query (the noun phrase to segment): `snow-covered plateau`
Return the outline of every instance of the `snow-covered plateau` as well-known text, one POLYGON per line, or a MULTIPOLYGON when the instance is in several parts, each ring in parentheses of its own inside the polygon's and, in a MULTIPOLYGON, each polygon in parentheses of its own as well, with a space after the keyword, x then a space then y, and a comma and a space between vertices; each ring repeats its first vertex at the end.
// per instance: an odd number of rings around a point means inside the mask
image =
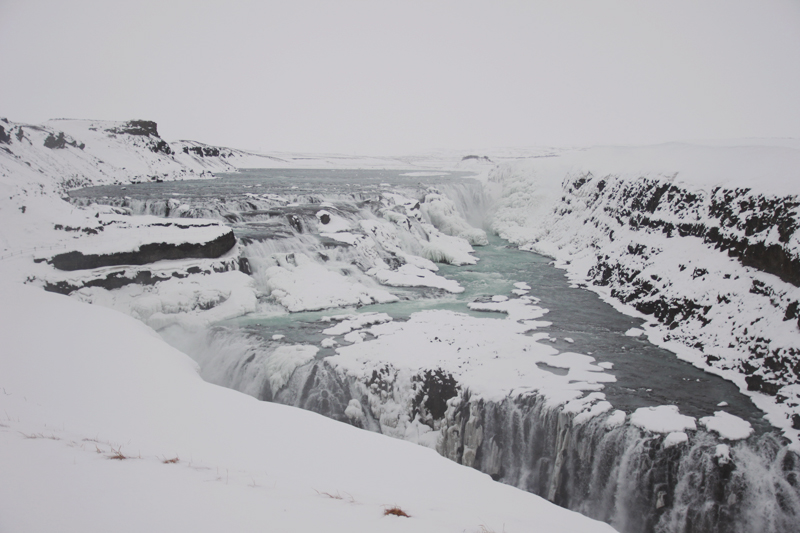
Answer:
POLYGON ((5 351, 0 361, 1 438, 12 461, 1 462, 5 490, 0 502, 0 530, 118 530, 231 529, 398 531, 608 531, 610 527, 562 508, 572 509, 626 532, 795 531, 800 517, 800 288, 797 176, 800 151, 793 141, 497 152, 478 155, 435 154, 391 159, 256 154, 186 141, 165 143, 152 122, 51 121, 38 127, 0 120, 0 263, 5 351), (553 258, 572 283, 554 292, 599 296, 625 315, 599 302, 559 311, 545 285, 564 281, 541 255, 553 258), (642 349, 655 356, 656 375, 636 377, 642 349), (589 320, 596 340, 568 322, 589 320), (748 397, 783 435, 769 432, 748 397), (696 367, 683 363, 649 343, 667 348, 696 367), (412 517, 383 514, 396 506, 412 517))

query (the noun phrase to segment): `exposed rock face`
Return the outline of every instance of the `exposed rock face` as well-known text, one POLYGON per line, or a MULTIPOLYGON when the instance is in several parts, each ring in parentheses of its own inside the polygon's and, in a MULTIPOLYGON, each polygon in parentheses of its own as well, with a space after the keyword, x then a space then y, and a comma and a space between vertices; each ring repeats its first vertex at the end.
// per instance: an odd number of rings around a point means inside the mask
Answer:
POLYGON ((461 161, 469 161, 471 160, 484 162, 488 163, 492 163, 492 160, 487 156, 472 155, 468 155, 463 157, 462 157, 461 161))
POLYGON ((197 145, 193 146, 183 146, 183 152, 187 154, 191 153, 196 155, 200 157, 227 157, 227 153, 223 152, 218 148, 213 146, 201 145, 197 145))
POLYGON ((11 138, 9 134, 7 133, 6 132, 4 127, 0 125, 0 143, 8 144, 11 142, 11 138))
MULTIPOLYGON (((85 146, 83 143, 80 144, 76 141, 72 139, 68 140, 63 132, 59 132, 56 136, 52 132, 44 141, 44 147, 52 149, 62 149, 68 146, 72 146, 83 150, 85 146)), ((20 127, 20 132, 22 131, 20 127)))
POLYGON ((232 230, 206 243, 183 243, 179 244, 161 243, 151 243, 143 245, 136 251, 98 255, 90 254, 86 255, 79 251, 75 251, 57 255, 47 261, 57 269, 69 271, 91 269, 110 266, 125 265, 143 265, 169 259, 210 258, 217 258, 230 250, 237 243, 232 230))
POLYGON ((171 155, 173 152, 168 143, 159 137, 156 122, 144 120, 132 120, 119 126, 106 129, 105 131, 112 135, 131 135, 135 136, 148 137, 148 147, 152 152, 167 155, 171 155))
MULTIPOLYGON (((703 335, 713 320, 720 320, 719 310, 742 296, 725 290, 724 284, 732 277, 730 273, 713 272, 701 265, 682 263, 688 277, 705 290, 693 292, 691 283, 679 288, 673 280, 659 278, 658 274, 646 275, 647 267, 664 257, 663 247, 648 244, 646 236, 659 233, 671 239, 695 237, 710 248, 724 252, 741 263, 796 286, 800 285, 800 259, 797 248, 798 208, 800 203, 796 197, 770 197, 740 189, 735 190, 689 191, 677 186, 649 180, 630 182, 607 180, 602 188, 590 178, 582 178, 568 185, 564 209, 579 198, 586 203, 586 212, 607 210, 609 205, 615 205, 613 216, 618 225, 642 235, 634 242, 629 243, 622 254, 599 253, 596 263, 589 271, 589 277, 597 284, 610 287, 613 296, 654 317, 675 332, 674 336, 692 347, 705 348, 708 364, 720 363, 723 358, 715 354, 715 340, 703 335), (706 292, 705 288, 718 275, 721 286, 706 292), (582 185, 588 194, 579 194, 582 185)), ((736 366, 747 376, 748 389, 776 395, 782 386, 797 383, 800 378, 800 348, 772 341, 767 324, 759 325, 759 317, 753 317, 748 322, 731 328, 739 347, 749 355, 736 366)), ((749 282, 748 293, 762 297, 782 319, 797 324, 798 304, 793 291, 767 277, 756 276, 749 282)), ((591 215, 586 218, 586 224, 601 224, 601 217, 591 215)), ((614 229, 609 228, 606 234, 611 241, 615 240, 614 229)), ((731 309, 730 322, 738 322, 731 309)))
POLYGON ((111 133, 118 134, 124 134, 146 136, 161 138, 157 131, 157 123, 153 121, 143 120, 132 120, 120 126, 105 130, 111 133))
POLYGON ((229 258, 206 266, 206 268, 192 267, 181 269, 152 271, 147 268, 124 268, 109 273, 103 272, 92 278, 85 278, 70 280, 50 281, 44 280, 43 285, 44 289, 51 292, 68 295, 84 287, 98 287, 109 290, 117 289, 131 284, 144 285, 151 285, 173 278, 185 278, 193 274, 207 274, 237 270, 237 263, 235 258, 229 258))

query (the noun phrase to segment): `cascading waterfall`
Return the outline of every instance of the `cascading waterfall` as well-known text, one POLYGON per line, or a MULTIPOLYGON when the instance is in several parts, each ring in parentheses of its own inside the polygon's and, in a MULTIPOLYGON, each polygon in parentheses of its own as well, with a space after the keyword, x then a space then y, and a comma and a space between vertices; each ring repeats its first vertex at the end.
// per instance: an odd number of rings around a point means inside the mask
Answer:
POLYGON ((477 433, 482 435, 470 465, 489 474, 496 479, 540 495, 558 504, 612 524, 622 532, 709 532, 796 531, 800 512, 800 457, 775 435, 767 434, 729 445, 706 431, 694 432, 687 443, 670 446, 663 435, 649 433, 629 425, 609 425, 609 414, 576 424, 572 416, 534 396, 494 403, 478 401, 478 409, 468 403, 449 414, 448 427, 457 431, 444 431, 440 453, 463 463, 464 452, 477 433))
MULTIPOLYGON (((472 398, 469 392, 462 390, 447 402, 447 410, 441 418, 424 420, 440 434, 436 450, 445 457, 489 474, 494 479, 540 495, 557 504, 607 522, 623 533, 701 533, 796 532, 800 517, 800 458, 781 438, 769 433, 731 444, 704 430, 692 432, 688 442, 670 446, 665 437, 614 420, 610 414, 576 422, 574 415, 532 393, 495 402, 472 398)), ((203 339, 194 338, 194 347, 182 346, 200 362, 204 379, 271 401, 307 409, 357 426, 398 436, 380 422, 382 409, 405 410, 409 420, 415 418, 414 405, 399 391, 389 391, 372 380, 360 381, 343 373, 316 356, 316 348, 307 346, 313 353, 295 352, 289 364, 279 344, 237 328, 216 328, 203 339), (354 400, 364 408, 364 417, 348 416, 347 409, 354 400)))

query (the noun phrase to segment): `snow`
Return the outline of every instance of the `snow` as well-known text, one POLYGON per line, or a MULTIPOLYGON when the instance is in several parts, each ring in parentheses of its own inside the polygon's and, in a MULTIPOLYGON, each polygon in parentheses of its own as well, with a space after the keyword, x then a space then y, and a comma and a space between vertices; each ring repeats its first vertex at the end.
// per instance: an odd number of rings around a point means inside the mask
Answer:
POLYGON ((630 423, 645 430, 657 433, 666 433, 681 432, 685 430, 696 430, 695 418, 689 416, 681 415, 677 406, 671 405, 663 405, 654 407, 643 407, 635 410, 630 419, 630 423))
POLYGON ((355 344, 336 348, 337 355, 328 357, 327 361, 347 375, 358 377, 371 375, 373 371, 388 365, 409 376, 426 369, 437 368, 449 373, 464 387, 468 388, 475 396, 490 399, 501 399, 514 392, 538 392, 556 404, 562 403, 583 396, 583 391, 595 391, 601 389, 603 383, 616 381, 614 377, 595 364, 593 357, 569 352, 561 352, 539 343, 542 335, 524 335, 531 327, 511 320, 480 318, 445 310, 431 310, 413 313, 406 322, 393 321, 369 327, 366 331, 377 338, 355 344), (559 376, 539 367, 536 363, 567 370, 566 376, 559 376))
POLYGON ((715 452, 714 456, 720 464, 725 464, 730 463, 731 459, 731 452, 730 447, 726 444, 718 444, 715 448, 715 452))
POLYGON ((384 323, 392 321, 392 317, 385 313, 365 313, 356 315, 342 315, 327 317, 323 317, 323 321, 335 320, 340 322, 338 324, 324 330, 323 333, 327 335, 343 335, 351 331, 371 325, 384 323))
POLYGON ((643 330, 639 328, 631 328, 625 332, 625 335, 629 337, 639 337, 647 333, 643 330))
POLYGON ((296 368, 305 364, 312 360, 318 351, 318 347, 305 345, 293 345, 289 346, 280 346, 274 350, 266 363, 266 371, 269 376, 270 386, 273 393, 277 392, 286 384, 296 368))
POLYGON ((723 438, 730 440, 739 440, 747 438, 754 433, 752 426, 746 421, 734 415, 721 411, 716 411, 713 416, 703 417, 698 420, 700 425, 706 427, 709 431, 713 431, 717 433, 723 438))
MULTIPOLYGON (((472 302, 468 304, 469 309, 479 311, 497 312, 507 314, 509 320, 518 321, 524 320, 528 321, 533 321, 545 315, 548 310, 534 304, 535 299, 525 296, 513 299, 496 299, 498 296, 493 296, 491 302, 472 302)), ((529 325, 534 325, 530 322, 529 325)))
POLYGON ((668 434, 665 438, 663 442, 664 449, 671 447, 688 442, 688 435, 684 432, 680 431, 676 431, 668 434))
POLYGON ((214 323, 257 311, 257 300, 252 278, 238 271, 233 271, 202 276, 192 276, 184 279, 174 278, 151 285, 132 284, 113 291, 109 291, 98 287, 83 287, 71 295, 82 301, 99 305, 120 311, 134 317, 157 330, 178 324, 185 330, 198 331, 214 323))
POLYGON ((470 253, 474 251, 467 241, 461 238, 435 233, 429 234, 429 241, 425 243, 421 256, 432 261, 446 263, 458 266, 477 264, 477 259, 470 253))
POLYGON ((342 276, 328 269, 301 253, 292 254, 274 254, 276 264, 257 274, 271 297, 292 312, 377 303, 395 302, 398 297, 378 287, 369 287, 356 280, 342 276))
POLYGON ((613 428, 621 426, 625 423, 627 416, 625 412, 620 410, 616 410, 605 420, 605 426, 608 428, 613 428))
POLYGON ((201 381, 194 362, 159 339, 147 326, 122 314, 38 289, 5 284, 0 285, 0 310, 6 350, 0 359, 3 393, 0 397, 0 452, 6 460, 0 461, 0 529, 7 531, 170 531, 189 528, 195 531, 375 531, 456 532, 480 530, 481 526, 512 531, 559 531, 612 532, 611 527, 560 508, 533 495, 492 481, 488 476, 445 460, 430 450, 329 420, 312 413, 265 402, 201 381), (407 519, 382 516, 385 505, 398 505, 412 516, 407 519))
POLYGON ((434 273, 429 270, 417 267, 411 264, 404 264, 396 270, 382 269, 376 268, 370 269, 367 273, 372 275, 384 285, 400 287, 427 287, 441 289, 451 293, 462 293, 464 290, 457 281, 447 279, 434 273))

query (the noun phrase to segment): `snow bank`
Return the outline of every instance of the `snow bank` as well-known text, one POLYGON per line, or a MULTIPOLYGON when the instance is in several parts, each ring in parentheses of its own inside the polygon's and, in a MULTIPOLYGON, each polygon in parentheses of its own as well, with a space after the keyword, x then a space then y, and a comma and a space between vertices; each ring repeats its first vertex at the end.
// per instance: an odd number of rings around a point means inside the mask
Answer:
POLYGON ((252 278, 241 272, 233 271, 222 273, 214 273, 204 276, 192 276, 185 279, 173 278, 151 285, 133 284, 111 291, 96 287, 84 287, 72 294, 76 299, 117 310, 140 320, 157 331, 173 325, 178 325, 187 330, 197 331, 214 323, 255 312, 257 304, 256 292, 252 278))
POLYGON ((384 285, 400 287, 425 287, 441 289, 451 293, 462 293, 464 290, 457 281, 447 279, 432 272, 426 269, 419 268, 410 264, 404 264, 396 270, 382 269, 371 269, 367 273, 372 275, 384 285))

